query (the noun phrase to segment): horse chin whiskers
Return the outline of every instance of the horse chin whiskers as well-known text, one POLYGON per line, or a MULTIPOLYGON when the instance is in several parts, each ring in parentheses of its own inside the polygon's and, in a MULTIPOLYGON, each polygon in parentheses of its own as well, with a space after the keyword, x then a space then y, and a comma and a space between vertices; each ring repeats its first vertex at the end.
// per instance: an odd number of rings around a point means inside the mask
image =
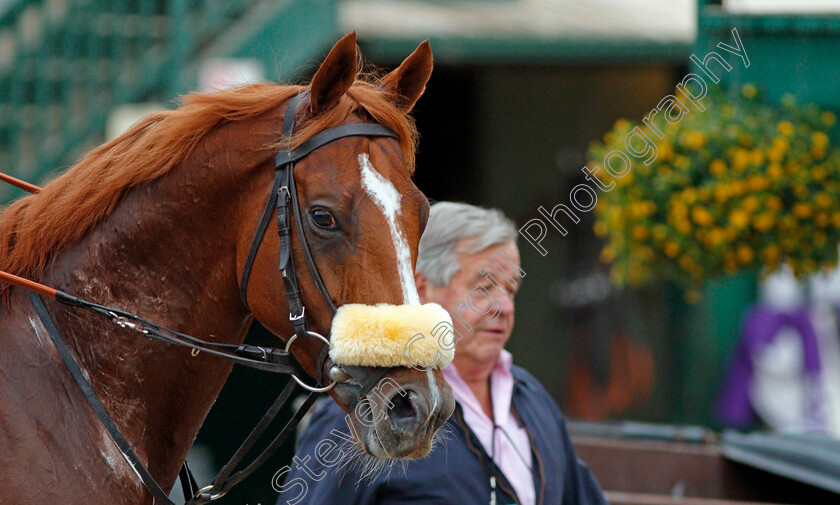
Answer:
POLYGON ((342 446, 342 450, 345 456, 339 465, 338 470, 342 472, 342 476, 348 472, 355 471, 359 477, 356 483, 357 487, 363 482, 371 482, 386 472, 390 472, 394 466, 399 460, 385 459, 374 457, 369 454, 359 446, 346 440, 342 446))

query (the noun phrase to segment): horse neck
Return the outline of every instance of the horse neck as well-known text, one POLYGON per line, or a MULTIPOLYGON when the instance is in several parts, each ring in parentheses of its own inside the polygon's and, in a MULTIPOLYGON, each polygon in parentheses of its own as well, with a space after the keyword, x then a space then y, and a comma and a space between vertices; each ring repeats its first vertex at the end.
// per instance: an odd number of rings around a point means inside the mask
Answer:
MULTIPOLYGON (((209 146, 201 146, 178 168, 156 180, 131 190, 117 208, 81 241, 63 253, 43 278, 44 283, 88 300, 126 310, 178 331, 209 341, 241 344, 252 317, 238 297, 236 258, 236 233, 241 233, 245 195, 260 199, 270 191, 272 173, 252 170, 249 177, 243 167, 256 167, 261 161, 248 158, 259 154, 243 154, 251 147, 244 142, 223 156, 209 146), (212 159, 223 158, 226 166, 215 166, 212 159), (256 192, 264 178, 263 192, 256 192)), ((56 323, 91 379, 94 388, 137 453, 164 489, 173 483, 179 467, 232 367, 230 363, 202 352, 193 357, 189 349, 155 341, 105 322, 101 316, 76 309, 55 309, 56 323)))

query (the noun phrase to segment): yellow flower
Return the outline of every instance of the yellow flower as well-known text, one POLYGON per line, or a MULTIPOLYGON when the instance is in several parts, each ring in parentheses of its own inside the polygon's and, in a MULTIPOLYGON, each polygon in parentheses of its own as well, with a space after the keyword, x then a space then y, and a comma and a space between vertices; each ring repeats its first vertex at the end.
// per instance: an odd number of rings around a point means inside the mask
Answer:
POLYGON ((715 199, 720 203, 724 202, 728 199, 729 195, 729 185, 725 184, 726 183, 722 183, 715 186, 713 191, 715 199))
POLYGON ((821 131, 817 131, 812 134, 812 144, 815 146, 819 146, 824 147, 828 145, 829 141, 829 137, 825 133, 821 131))
POLYGON ((680 135, 680 142, 688 148, 697 150, 702 148, 706 145, 707 139, 706 135, 704 133, 696 131, 689 132, 685 132, 680 135))
POLYGON ((826 178, 827 174, 827 168, 823 165, 816 165, 811 169, 811 174, 815 181, 821 181, 826 178))
POLYGON ((615 250, 611 246, 607 246, 603 248, 600 257, 601 261, 605 263, 610 263, 615 260, 616 256, 615 250))
POLYGON ((781 137, 775 137, 772 142, 772 144, 768 151, 768 158, 770 161, 777 162, 781 161, 789 148, 789 142, 785 139, 781 137))
POLYGON ((645 240, 649 235, 649 231, 644 226, 640 225, 636 225, 632 228, 631 233, 633 238, 639 241, 645 240))
POLYGON ((807 203, 799 202, 794 205, 792 210, 794 215, 802 219, 806 218, 810 216, 812 212, 812 207, 807 203))
POLYGON ((740 196, 746 191, 747 187, 745 182, 740 180, 736 180, 731 182, 730 189, 730 194, 733 196, 740 196))
POLYGON ((754 257, 754 253, 752 249, 748 246, 744 244, 739 244, 737 251, 737 255, 740 262, 744 265, 748 264, 752 261, 754 257))
POLYGON ((614 124, 614 129, 617 130, 623 131, 624 130, 629 130, 632 125, 630 121, 622 118, 623 119, 618 119, 614 124))
POLYGON ((766 202, 767 208, 774 211, 779 211, 782 207, 782 201, 779 197, 774 195, 769 197, 766 202))
POLYGON ((815 159, 822 159, 826 154, 826 147, 824 146, 812 145, 810 149, 810 152, 815 159))
POLYGON ((755 212, 760 207, 760 203, 758 198, 754 195, 750 195, 744 199, 742 205, 745 210, 750 213, 755 212))
POLYGON ((672 241, 668 241, 664 247, 664 251, 667 256, 672 258, 676 257, 679 253, 680 249, 678 244, 672 241))
POLYGON ((738 271, 738 264, 736 255, 730 251, 726 251, 724 254, 724 266, 727 272, 732 273, 738 271))
POLYGON ((638 201, 631 204, 631 214, 635 217, 645 217, 655 212, 656 206, 652 201, 638 201))
MULTIPOLYGON (((631 170, 622 177, 618 178, 611 179, 617 186, 621 187, 625 187, 633 183, 635 175, 633 170, 631 170)), ((609 183, 605 181, 605 185, 609 183)))
POLYGON ((715 227, 710 230, 708 236, 708 244, 714 247, 721 245, 726 239, 726 235, 725 231, 721 228, 715 227))
POLYGON ((774 217, 770 214, 765 212, 758 215, 753 219, 753 227, 760 232, 766 232, 771 229, 775 221, 774 217))
POLYGON ((688 214, 688 207, 680 201, 672 201, 670 208, 671 216, 676 220, 685 218, 688 214))
POLYGON ((649 247, 641 247, 637 252, 637 257, 642 261, 648 262, 652 260, 654 256, 654 250, 649 247))
POLYGON ((794 132, 794 126, 788 121, 782 121, 777 124, 777 129, 782 135, 789 136, 794 132))
POLYGON ((731 213, 730 212, 729 221, 732 226, 737 229, 741 229, 749 224, 750 219, 748 214, 742 210, 736 210, 731 213))
POLYGON ((824 192, 819 192, 815 197, 815 201, 818 206, 822 208, 828 208, 832 206, 832 199, 828 194, 824 192))
POLYGON ((762 255, 766 264, 773 266, 775 266, 779 258, 781 253, 779 247, 775 244, 770 244, 762 251, 762 255))
POLYGON ((692 210, 692 218, 695 223, 701 226, 710 226, 713 222, 713 217, 709 211, 704 208, 699 206, 695 206, 692 210))
POLYGON ((765 157, 764 152, 759 149, 753 149, 750 153, 750 160, 752 164, 757 165, 763 165, 765 157))
POLYGON ((680 267, 687 271, 691 270, 694 265, 694 262, 690 256, 684 254, 678 259, 678 263, 680 267))
POLYGON ((710 173, 715 176, 720 177, 726 173, 726 163, 719 159, 714 159, 709 166, 710 173))
POLYGON ((829 223, 829 217, 826 213, 822 212, 816 216, 815 221, 815 222, 817 226, 822 228, 826 227, 829 223))
POLYGON ((593 230, 596 236, 603 237, 607 235, 607 228, 603 221, 596 221, 593 227, 593 230))
POLYGON ((669 160, 674 152, 672 146, 666 141, 664 140, 659 143, 657 143, 657 147, 660 160, 669 160))
POLYGON ((782 167, 777 163, 772 163, 768 165, 767 170, 768 175, 773 179, 776 180, 780 179, 784 174, 782 167))
POLYGON ((748 180, 748 184, 750 188, 754 191, 761 191, 768 188, 770 186, 770 182, 765 178, 759 175, 752 175, 748 180))
POLYGON ((758 91, 755 85, 748 83, 742 86, 741 92, 744 97, 748 99, 752 99, 756 97, 758 93, 758 91))
POLYGON ((735 171, 741 173, 746 168, 750 161, 750 156, 749 151, 740 148, 735 150, 732 162, 732 166, 735 171))

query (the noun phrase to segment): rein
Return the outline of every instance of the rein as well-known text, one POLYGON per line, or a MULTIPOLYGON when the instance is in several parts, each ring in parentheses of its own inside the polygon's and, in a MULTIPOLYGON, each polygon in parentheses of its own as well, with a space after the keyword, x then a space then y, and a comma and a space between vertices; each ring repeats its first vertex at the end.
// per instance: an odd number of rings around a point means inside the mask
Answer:
MULTIPOLYGON (((276 210, 277 227, 280 240, 280 269, 289 306, 290 317, 295 333, 287 341, 284 349, 208 342, 165 327, 128 312, 94 303, 30 280, 0 270, 0 279, 30 291, 31 302, 68 368, 93 409, 118 447, 157 502, 167 505, 175 505, 157 483, 135 453, 107 411, 59 333, 40 297, 45 296, 63 304, 97 313, 119 326, 166 343, 191 348, 193 353, 204 352, 259 370, 290 375, 293 381, 289 381, 275 401, 236 452, 208 486, 199 489, 185 460, 179 475, 187 505, 202 505, 220 498, 269 459, 285 440, 315 401, 317 393, 326 392, 336 385, 336 380, 324 387, 324 370, 329 361, 330 340, 309 329, 292 254, 290 214, 294 219, 306 262, 317 288, 334 316, 336 308, 317 269, 304 232, 293 171, 295 163, 328 143, 350 136, 397 137, 395 133, 380 124, 362 123, 342 125, 322 132, 305 141, 295 149, 278 153, 274 159, 276 175, 266 207, 259 221, 240 280, 240 297, 247 308, 247 285, 253 263, 267 228, 272 212, 276 210), (254 460, 238 472, 234 471, 265 431, 291 396, 296 384, 310 391, 303 404, 271 442, 254 460), (306 339, 312 337, 324 342, 317 360, 316 386, 307 385, 296 375, 304 371, 289 350, 295 339, 306 339)), ((307 96, 306 91, 292 98, 285 113, 282 138, 291 138, 298 104, 307 96)), ((385 368, 362 382, 358 398, 367 394, 391 368, 385 368)), ((0 173, 0 179, 32 193, 40 192, 40 188, 0 173)), ((353 377, 337 365, 331 363, 330 372, 337 370, 336 376, 353 377)))

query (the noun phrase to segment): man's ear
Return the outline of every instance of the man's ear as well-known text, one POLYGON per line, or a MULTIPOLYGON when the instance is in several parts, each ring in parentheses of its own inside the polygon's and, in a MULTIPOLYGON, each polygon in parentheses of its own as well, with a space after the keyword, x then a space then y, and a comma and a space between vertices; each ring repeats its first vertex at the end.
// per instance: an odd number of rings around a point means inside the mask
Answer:
POLYGON ((415 271, 414 275, 415 283, 421 303, 424 304, 429 302, 428 297, 429 281, 425 277, 421 271, 415 271))

